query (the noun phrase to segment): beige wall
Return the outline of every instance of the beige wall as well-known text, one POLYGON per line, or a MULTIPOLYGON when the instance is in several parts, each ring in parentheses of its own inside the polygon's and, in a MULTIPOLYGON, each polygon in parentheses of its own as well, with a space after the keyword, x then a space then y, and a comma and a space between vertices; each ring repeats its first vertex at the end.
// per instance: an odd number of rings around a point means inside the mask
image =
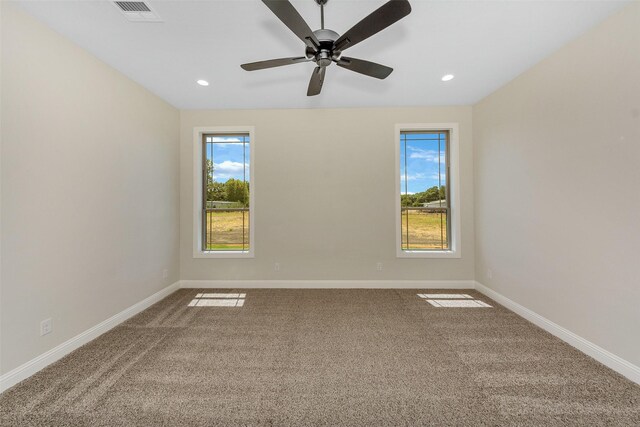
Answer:
POLYGON ((7 3, 2 2, 2 176, 2 251, 2 347, 0 372, 4 373, 82 332, 178 280, 178 144, 179 112, 108 66, 7 3), (40 320, 53 317, 54 333, 39 337, 40 320), (163 269, 169 269, 169 278, 162 279, 163 269))
POLYGON ((636 3, 568 45, 474 107, 476 255, 476 279, 513 300, 636 365, 640 365, 640 342, 638 331, 640 320, 640 5, 636 3))
POLYGON ((355 280, 360 279, 403 280, 473 279, 474 269, 471 107, 427 108, 219 111, 181 111, 181 279, 194 280, 355 280), (460 126, 460 147, 462 234, 462 259, 397 259, 395 251, 395 182, 394 127, 395 123, 429 123, 458 122, 460 126), (193 200, 193 128, 207 126, 242 126, 255 126, 255 259, 193 259, 192 254, 193 200), (383 271, 376 271, 376 262, 383 262, 383 271), (281 263, 281 271, 274 271, 275 262, 281 263))

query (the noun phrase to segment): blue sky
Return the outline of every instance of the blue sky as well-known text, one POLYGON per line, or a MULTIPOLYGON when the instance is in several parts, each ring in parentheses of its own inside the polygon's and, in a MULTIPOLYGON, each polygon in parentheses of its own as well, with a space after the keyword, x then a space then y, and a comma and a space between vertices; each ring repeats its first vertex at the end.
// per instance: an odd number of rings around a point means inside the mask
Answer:
POLYGON ((207 159, 213 160, 214 168, 214 180, 217 182, 225 182, 231 178, 243 180, 244 171, 246 173, 244 177, 248 183, 250 174, 249 166, 250 160, 249 137, 244 137, 247 143, 243 151, 242 136, 217 136, 212 138, 213 144, 207 144, 207 159), (244 167, 246 162, 246 172, 244 167))
POLYGON ((400 146, 401 194, 411 194, 424 191, 433 186, 446 185, 445 154, 445 134, 419 134, 410 133, 401 135, 400 146), (438 180, 439 172, 440 165, 440 184, 438 180), (406 172, 405 169, 405 159, 406 161, 406 172))

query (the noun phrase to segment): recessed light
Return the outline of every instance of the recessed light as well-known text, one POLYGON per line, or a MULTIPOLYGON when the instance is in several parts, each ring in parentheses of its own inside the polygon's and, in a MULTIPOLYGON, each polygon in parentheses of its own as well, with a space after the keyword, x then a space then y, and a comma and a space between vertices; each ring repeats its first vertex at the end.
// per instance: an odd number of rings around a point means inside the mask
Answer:
POLYGON ((454 77, 454 75, 450 74, 446 74, 448 75, 444 75, 441 79, 441 80, 447 82, 445 81, 449 81, 453 79, 454 77))
POLYGON ((202 86, 208 86, 209 84, 209 82, 205 80, 198 80, 197 83, 202 86))

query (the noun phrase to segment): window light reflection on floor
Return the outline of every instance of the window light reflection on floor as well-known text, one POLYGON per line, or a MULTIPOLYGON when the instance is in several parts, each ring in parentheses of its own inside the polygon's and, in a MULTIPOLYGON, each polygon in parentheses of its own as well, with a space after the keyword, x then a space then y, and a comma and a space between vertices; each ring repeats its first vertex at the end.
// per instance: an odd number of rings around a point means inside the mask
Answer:
POLYGON ((434 307, 449 308, 492 308, 492 306, 467 294, 416 294, 434 307))
POLYGON ((436 307, 462 308, 483 307, 491 307, 490 305, 478 300, 454 300, 450 299, 440 300, 435 300, 427 299, 426 301, 432 305, 436 307))
POLYGON ((190 307, 241 307, 244 305, 246 294, 244 293, 198 293, 192 301, 187 305, 190 307))
POLYGON ((237 298, 235 299, 241 298, 245 298, 247 294, 243 293, 198 293, 195 298, 237 298))
POLYGON ((421 298, 440 299, 473 299, 473 297, 467 294, 419 294, 417 295, 421 298))

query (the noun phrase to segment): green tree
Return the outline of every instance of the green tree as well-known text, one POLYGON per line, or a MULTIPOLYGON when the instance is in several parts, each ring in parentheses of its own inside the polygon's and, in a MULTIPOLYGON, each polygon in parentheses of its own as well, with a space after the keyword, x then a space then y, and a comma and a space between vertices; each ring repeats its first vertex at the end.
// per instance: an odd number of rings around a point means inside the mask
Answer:
POLYGON ((206 172, 207 180, 206 184, 207 192, 207 201, 222 201, 226 200, 226 191, 225 184, 214 181, 213 174, 215 168, 211 160, 207 158, 206 163, 206 172))
POLYGON ((224 184, 225 188, 226 196, 226 200, 232 202, 237 202, 241 203, 245 207, 249 205, 249 188, 248 183, 237 179, 231 178, 224 184))
POLYGON ((434 186, 429 188, 424 191, 413 194, 405 194, 401 195, 401 207, 421 207, 425 203, 427 203, 446 199, 446 186, 434 186))
POLYGON ((226 190, 225 184, 213 181, 208 187, 207 192, 207 196, 208 200, 215 201, 223 201, 227 199, 226 190))
POLYGON ((205 163, 206 171, 206 181, 207 197, 207 201, 217 200, 213 197, 212 188, 215 182, 213 178, 213 174, 214 168, 212 161, 210 159, 206 159, 205 163))
POLYGON ((416 201, 419 205, 430 202, 439 200, 439 190, 437 186, 434 186, 422 192, 416 194, 416 201))
POLYGON ((439 200, 439 193, 440 195, 439 189, 437 186, 433 186, 425 191, 425 202, 431 202, 439 200))
POLYGON ((401 197, 401 206, 404 207, 410 207, 414 206, 415 202, 416 202, 414 194, 402 194, 401 197))

